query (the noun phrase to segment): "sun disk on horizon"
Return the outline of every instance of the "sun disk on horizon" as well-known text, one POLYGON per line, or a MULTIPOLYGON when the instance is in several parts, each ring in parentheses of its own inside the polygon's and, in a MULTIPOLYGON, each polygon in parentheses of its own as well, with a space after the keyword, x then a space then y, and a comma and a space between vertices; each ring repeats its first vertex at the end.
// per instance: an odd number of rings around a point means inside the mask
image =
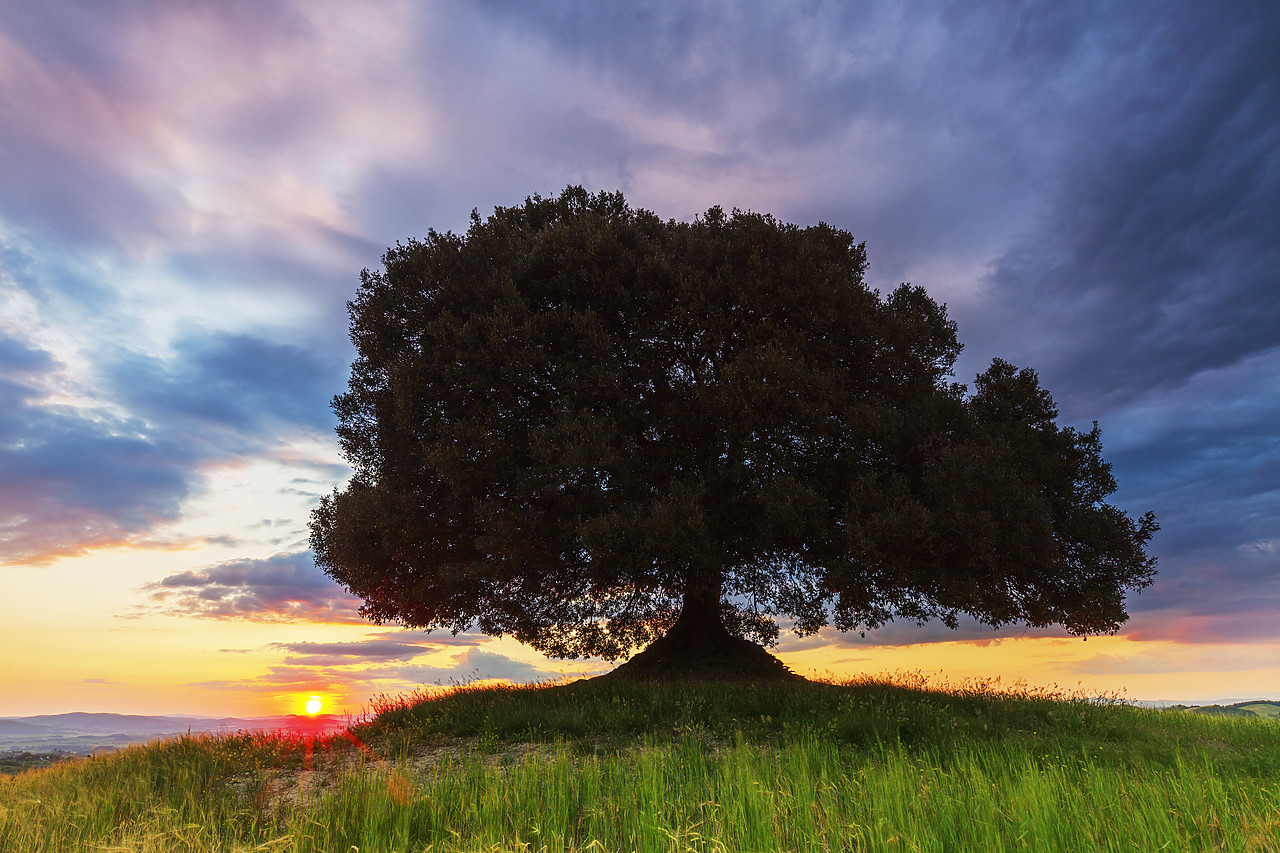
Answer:
POLYGON ((319 713, 322 707, 322 701, 320 697, 311 695, 305 704, 305 710, 308 715, 313 716, 319 713))

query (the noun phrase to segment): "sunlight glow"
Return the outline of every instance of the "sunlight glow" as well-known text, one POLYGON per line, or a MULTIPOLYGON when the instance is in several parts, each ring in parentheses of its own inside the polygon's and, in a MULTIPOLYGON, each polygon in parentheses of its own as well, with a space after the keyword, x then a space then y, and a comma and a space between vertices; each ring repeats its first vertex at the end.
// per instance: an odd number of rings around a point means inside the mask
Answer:
POLYGON ((305 705, 306 713, 311 716, 314 716, 319 713, 322 707, 322 701, 320 697, 316 696, 310 696, 305 705))

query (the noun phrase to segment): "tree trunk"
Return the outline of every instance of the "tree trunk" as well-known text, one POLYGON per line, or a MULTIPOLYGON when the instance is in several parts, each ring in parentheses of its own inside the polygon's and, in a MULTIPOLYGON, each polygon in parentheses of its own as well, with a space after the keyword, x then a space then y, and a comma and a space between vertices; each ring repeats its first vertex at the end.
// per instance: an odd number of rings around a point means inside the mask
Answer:
POLYGON ((667 633, 625 663, 599 678, 637 680, 710 680, 767 681, 804 680, 758 644, 731 634, 723 624, 719 589, 691 588, 685 594, 680 615, 667 633))

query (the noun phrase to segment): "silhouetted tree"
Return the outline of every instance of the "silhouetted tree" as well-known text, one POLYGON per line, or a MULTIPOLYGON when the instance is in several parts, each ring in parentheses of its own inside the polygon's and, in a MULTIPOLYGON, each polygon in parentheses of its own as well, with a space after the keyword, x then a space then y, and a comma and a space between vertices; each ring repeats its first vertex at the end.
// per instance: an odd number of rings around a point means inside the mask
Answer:
POLYGON ((341 446, 355 473, 346 489, 323 499, 310 525, 317 564, 364 601, 363 612, 374 621, 512 635, 553 657, 599 655, 613 660, 652 642, 628 667, 668 672, 784 676, 783 666, 756 644, 777 640, 776 616, 790 617, 797 632, 872 629, 895 617, 955 624, 961 612, 987 624, 1061 625, 1074 634, 1114 631, 1125 619, 1124 592, 1150 584, 1156 563, 1143 549, 1157 527, 1151 513, 1136 522, 1104 500, 1116 488, 1095 427, 1087 433, 1055 425, 1056 408, 1034 373, 996 360, 969 390, 948 380, 960 348, 947 313, 920 288, 903 285, 884 298, 864 284, 865 248, 826 224, 802 229, 764 215, 712 210, 688 224, 629 207, 622 195, 571 189, 473 219, 465 235, 434 233, 386 251, 381 272, 365 271, 349 313, 356 350, 348 391, 334 400, 341 446))

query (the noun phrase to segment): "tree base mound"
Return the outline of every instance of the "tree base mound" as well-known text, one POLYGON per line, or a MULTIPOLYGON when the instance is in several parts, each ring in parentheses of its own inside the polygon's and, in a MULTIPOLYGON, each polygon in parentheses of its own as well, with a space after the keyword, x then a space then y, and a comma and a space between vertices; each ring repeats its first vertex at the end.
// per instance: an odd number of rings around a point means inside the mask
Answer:
POLYGON ((802 682, 806 681, 758 644, 731 634, 720 625, 708 625, 681 619, 665 634, 629 660, 608 673, 595 677, 592 681, 738 681, 764 682, 802 682))

